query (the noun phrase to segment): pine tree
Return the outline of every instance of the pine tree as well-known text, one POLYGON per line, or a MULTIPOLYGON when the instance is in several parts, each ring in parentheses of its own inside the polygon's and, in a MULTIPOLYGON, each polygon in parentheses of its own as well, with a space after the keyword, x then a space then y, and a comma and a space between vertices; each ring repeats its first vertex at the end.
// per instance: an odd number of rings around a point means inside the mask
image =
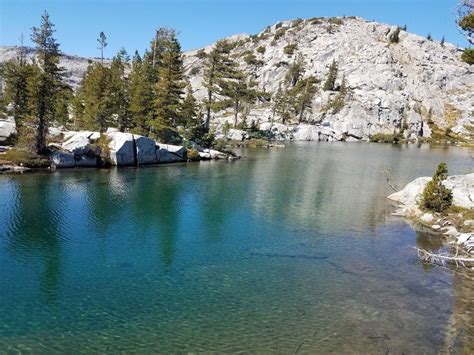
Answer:
POLYGON ((327 79, 324 85, 324 90, 327 91, 333 91, 335 88, 335 84, 337 76, 338 70, 338 65, 337 63, 334 59, 329 69, 327 79))
POLYGON ((453 198, 452 191, 444 186, 442 182, 447 179, 448 175, 448 171, 446 163, 440 163, 438 166, 436 171, 433 176, 432 180, 427 183, 424 189, 420 205, 424 209, 425 209, 437 212, 443 212, 451 206, 453 198))
POLYGON ((47 12, 44 12, 41 19, 41 25, 39 28, 33 27, 32 30, 31 40, 36 46, 38 61, 41 71, 38 75, 33 96, 34 100, 33 104, 35 121, 33 122, 36 132, 36 149, 38 153, 44 152, 46 148, 46 135, 48 125, 55 115, 55 108, 58 92, 62 85, 63 72, 59 65, 59 58, 60 56, 59 45, 53 35, 55 31, 54 26, 50 20, 47 12))
POLYGON ((175 31, 170 30, 166 32, 168 38, 160 37, 159 46, 155 55, 155 64, 158 69, 158 81, 154 87, 155 91, 155 95, 153 103, 153 117, 150 124, 156 137, 167 142, 168 139, 175 140, 177 135, 173 132, 179 123, 181 106, 183 91, 185 87, 184 76, 183 57, 178 39, 175 31))
POLYGON ((153 94, 152 83, 150 79, 151 63, 141 58, 137 51, 132 59, 132 68, 128 79, 129 101, 129 109, 131 116, 131 125, 137 129, 140 134, 148 134, 150 130, 149 124, 149 120, 152 115, 152 110, 153 94))
POLYGON ((292 64, 291 64, 285 77, 285 82, 292 86, 293 87, 297 84, 303 74, 304 70, 304 61, 303 57, 300 53, 292 64))
POLYGON ((108 39, 103 31, 101 31, 97 40, 99 44, 98 50, 99 49, 101 53, 101 61, 103 64, 104 56, 104 52, 105 46, 106 48, 108 44, 106 40, 108 39))
POLYGON ((291 99, 290 94, 288 89, 287 89, 280 83, 277 91, 274 96, 273 115, 274 117, 276 113, 281 119, 284 125, 291 117, 290 109, 291 105, 291 99))
POLYGON ((4 86, 3 101, 4 105, 11 107, 11 111, 9 113, 14 118, 18 131, 21 131, 24 121, 32 114, 31 109, 31 86, 27 84, 36 76, 39 74, 38 67, 25 61, 20 53, 19 58, 8 61, 2 65, 0 75, 4 81, 4 86))
POLYGON ((301 123, 303 120, 304 115, 311 107, 311 103, 313 98, 317 91, 317 86, 318 80, 313 76, 311 76, 298 82, 298 83, 293 89, 292 95, 295 97, 294 110, 298 117, 298 121, 301 123))
POLYGON ((238 122, 238 116, 242 108, 242 104, 254 102, 257 96, 257 92, 254 88, 256 83, 250 81, 245 73, 241 70, 237 70, 232 74, 233 78, 231 79, 221 81, 220 86, 219 94, 227 99, 222 103, 226 106, 229 105, 233 107, 234 111, 234 127, 236 127, 238 122))
POLYGON ((81 117, 78 117, 77 123, 80 127, 91 130, 98 130, 101 132, 105 132, 108 127, 113 123, 111 115, 112 115, 112 111, 110 107, 111 102, 108 98, 109 88, 110 70, 100 63, 93 63, 88 67, 85 75, 77 94, 82 102, 83 108, 81 117))
POLYGON ((215 45, 211 52, 207 56, 205 66, 204 79, 204 85, 207 89, 206 112, 205 128, 209 129, 211 117, 211 110, 216 107, 215 102, 215 95, 221 88, 225 81, 233 77, 237 66, 237 63, 231 59, 230 52, 233 47, 231 43, 226 40, 220 40, 215 45))
POLYGON ((181 115, 181 122, 182 126, 186 129, 190 129, 203 125, 198 115, 198 108, 197 101, 193 94, 191 85, 188 82, 187 86, 186 95, 184 100, 181 106, 180 117, 181 115))
POLYGON ((123 47, 113 59, 109 70, 109 77, 107 83, 106 99, 107 103, 106 105, 109 109, 109 111, 115 120, 115 124, 122 132, 131 127, 131 115, 129 109, 128 79, 125 74, 125 71, 129 61, 129 57, 125 49, 123 47))

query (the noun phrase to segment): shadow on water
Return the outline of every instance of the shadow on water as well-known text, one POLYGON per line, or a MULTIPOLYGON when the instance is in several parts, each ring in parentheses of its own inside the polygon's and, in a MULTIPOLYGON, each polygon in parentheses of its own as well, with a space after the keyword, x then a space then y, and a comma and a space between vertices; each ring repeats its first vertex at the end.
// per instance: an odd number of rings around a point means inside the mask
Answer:
POLYGON ((8 252, 23 262, 30 262, 39 266, 35 268, 39 275, 39 289, 47 302, 54 302, 57 298, 58 289, 60 285, 63 237, 60 232, 61 218, 61 196, 64 191, 58 190, 53 180, 40 179, 35 185, 16 184, 16 209, 14 219, 9 224, 9 228, 6 233, 8 252))

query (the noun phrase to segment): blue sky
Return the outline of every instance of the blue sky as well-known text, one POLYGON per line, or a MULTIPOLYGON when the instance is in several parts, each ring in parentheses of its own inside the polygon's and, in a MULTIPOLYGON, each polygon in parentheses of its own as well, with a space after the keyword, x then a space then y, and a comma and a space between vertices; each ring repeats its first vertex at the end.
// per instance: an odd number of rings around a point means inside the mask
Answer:
POLYGON ((358 15, 370 20, 392 24, 407 25, 408 31, 424 35, 431 33, 435 39, 439 39, 444 35, 447 41, 466 47, 466 42, 454 24, 456 0, 285 0, 134 0, 0 0, 0 45, 18 45, 20 34, 24 33, 25 43, 29 44, 30 27, 38 25, 42 11, 47 10, 57 30, 56 36, 60 43, 63 52, 85 56, 99 56, 96 39, 100 31, 104 31, 108 38, 109 45, 106 49, 106 56, 111 57, 123 46, 132 54, 137 48, 141 53, 147 46, 155 28, 162 26, 172 27, 180 32, 180 40, 184 50, 196 48, 209 44, 220 38, 237 33, 256 33, 266 26, 285 19, 304 18, 319 16, 358 15))

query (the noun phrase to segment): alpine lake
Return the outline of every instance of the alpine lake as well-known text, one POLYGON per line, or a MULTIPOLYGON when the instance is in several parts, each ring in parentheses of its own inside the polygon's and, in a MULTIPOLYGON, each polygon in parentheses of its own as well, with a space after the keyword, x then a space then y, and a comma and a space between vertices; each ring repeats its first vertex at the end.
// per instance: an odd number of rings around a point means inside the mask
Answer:
POLYGON ((431 176, 439 162, 446 161, 450 175, 473 172, 474 164, 466 148, 372 144, 299 142, 287 144, 285 148, 247 149, 237 151, 243 158, 236 161, 215 161, 131 168, 67 170, 16 175, 0 175, 0 353, 116 353, 121 352, 158 353, 207 352, 282 353, 466 353, 474 354, 474 275, 420 262, 414 246, 437 252, 443 244, 438 234, 416 231, 406 220, 391 216, 396 207, 385 197, 392 193, 382 171, 389 169, 400 188, 418 176, 431 176))

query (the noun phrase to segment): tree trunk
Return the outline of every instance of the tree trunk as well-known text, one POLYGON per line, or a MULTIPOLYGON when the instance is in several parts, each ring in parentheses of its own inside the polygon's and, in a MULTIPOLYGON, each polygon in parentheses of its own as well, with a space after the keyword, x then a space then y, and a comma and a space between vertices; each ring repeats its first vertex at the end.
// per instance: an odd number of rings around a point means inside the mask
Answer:
POLYGON ((211 111, 212 97, 212 93, 211 89, 208 89, 208 101, 206 106, 207 112, 205 124, 205 128, 208 129, 209 129, 210 122, 211 116, 211 111))
POLYGON ((43 100, 40 104, 38 115, 38 121, 39 119, 37 131, 36 149, 38 154, 42 154, 44 152, 45 148, 45 118, 46 110, 44 101, 43 100))
POLYGON ((238 99, 235 103, 234 110, 235 108, 234 121, 234 128, 238 127, 237 126, 238 120, 239 104, 239 102, 238 99))

